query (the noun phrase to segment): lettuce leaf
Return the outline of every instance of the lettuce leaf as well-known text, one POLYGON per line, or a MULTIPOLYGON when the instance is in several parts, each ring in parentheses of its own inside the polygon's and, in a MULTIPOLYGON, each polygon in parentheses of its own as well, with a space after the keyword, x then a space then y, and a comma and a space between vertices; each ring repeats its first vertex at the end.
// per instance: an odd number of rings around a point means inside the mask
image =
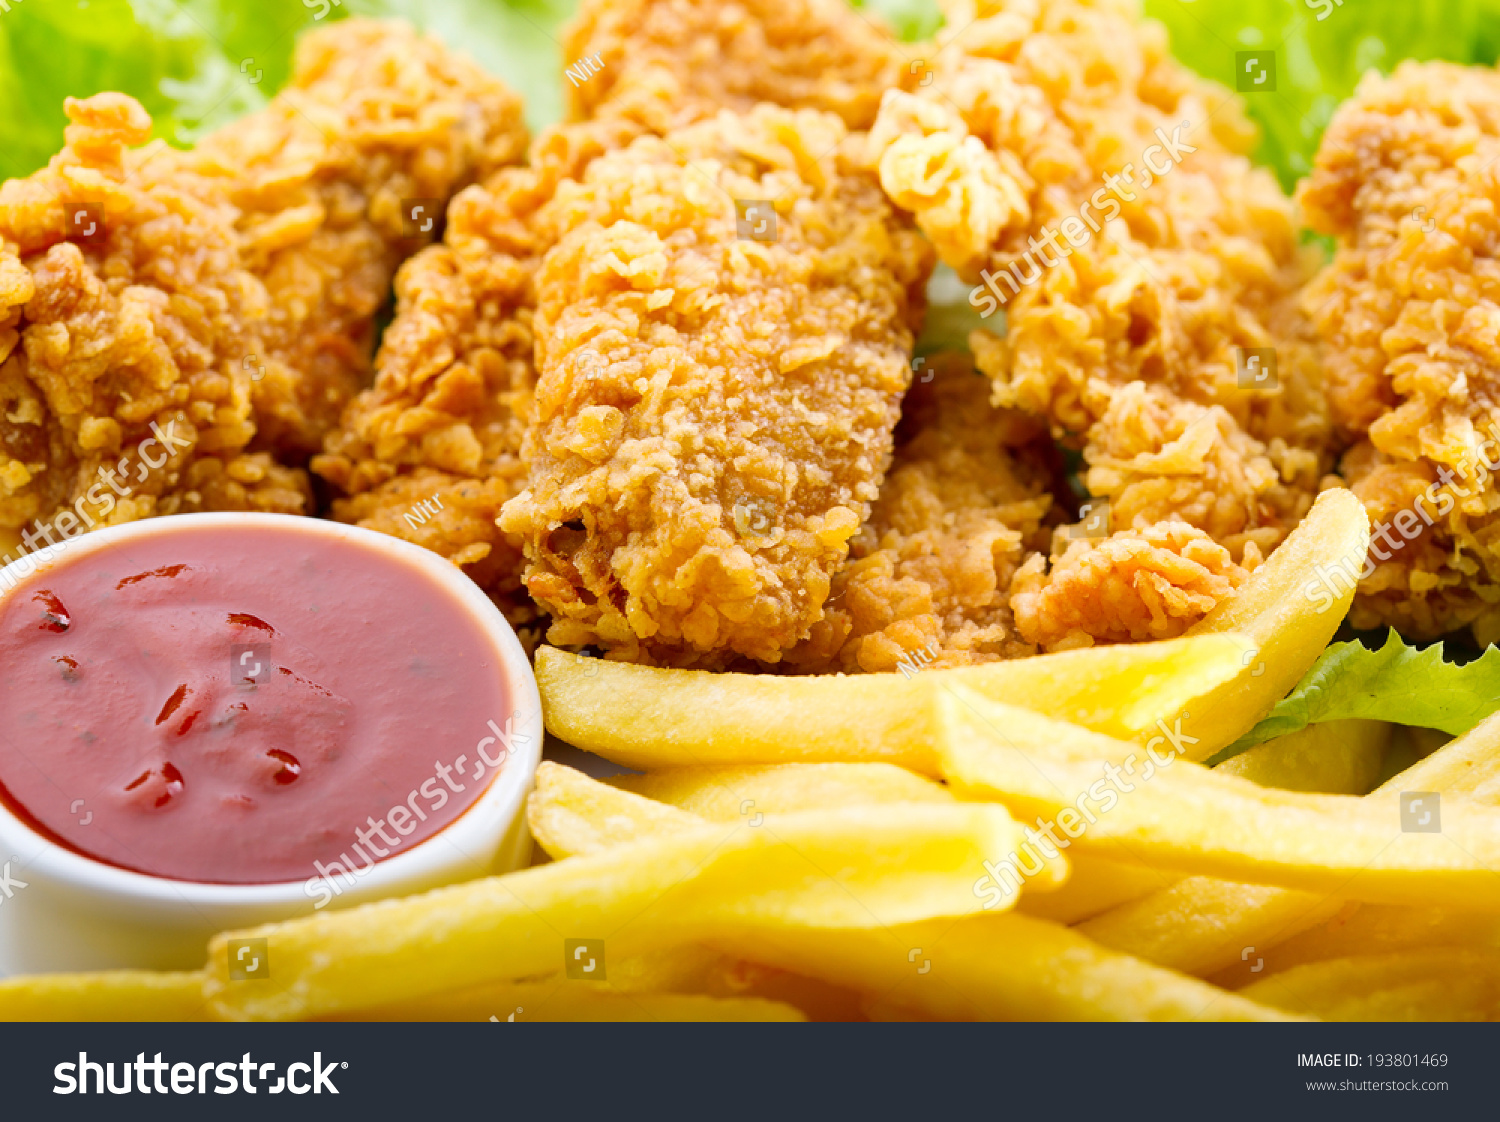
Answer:
POLYGON ((879 14, 901 39, 908 42, 931 39, 943 25, 943 16, 936 0, 851 0, 856 9, 866 9, 879 14))
POLYGON ((577 0, 0 0, 0 179, 32 173, 62 146, 64 98, 117 89, 138 99, 152 115, 157 136, 180 146, 258 107, 287 80, 296 36, 322 22, 354 14, 405 18, 468 54, 526 95, 529 122, 537 128, 558 118, 562 113, 560 24, 577 0))
MULTIPOLYGON (((342 0, 351 14, 402 18, 437 36, 451 47, 463 51, 524 96, 528 123, 534 130, 561 119, 563 112, 563 68, 576 60, 563 60, 560 27, 576 8, 576 0, 342 0)), ((235 0, 248 6, 259 0, 235 0)))
MULTIPOLYGON (((562 110, 560 26, 577 0, 0 0, 0 178, 26 174, 42 164, 61 144, 63 97, 117 88, 138 98, 157 121, 157 135, 183 144, 263 103, 287 79, 295 36, 321 21, 356 14, 405 17, 468 53, 525 94, 533 128, 559 120, 562 110)), ((1403 57, 1490 63, 1500 54, 1500 0, 1444 0, 1442 4, 1372 3, 1361 0, 1145 0, 1145 11, 1168 26, 1176 56, 1202 74, 1233 86, 1236 50, 1267 48, 1278 51, 1277 90, 1248 95, 1251 114, 1264 129, 1258 159, 1274 167, 1288 188, 1307 170, 1329 115, 1371 65, 1387 72, 1403 57)), ((855 6, 879 13, 908 41, 932 37, 943 21, 935 0, 854 0, 855 6)))
POLYGON ((220 124, 264 103, 263 88, 285 78, 263 67, 261 83, 252 82, 253 67, 242 77, 225 48, 214 41, 211 21, 193 18, 191 3, 178 7, 167 0, 9 0, 9 10, 0 14, 0 155, 0 178, 28 174, 46 162, 62 144, 63 98, 119 89, 138 98, 156 120, 157 135, 181 142, 190 139, 196 129, 220 124))
POLYGON ((1467 731, 1500 708, 1500 648, 1489 647, 1482 656, 1463 665, 1445 660, 1441 642, 1421 649, 1407 645, 1392 629, 1383 646, 1374 650, 1357 641, 1331 644, 1296 688, 1247 734, 1212 760, 1214 764, 1274 737, 1301 730, 1311 724, 1356 717, 1440 730, 1455 736, 1467 731))
POLYGON ((1444 0, 1440 3, 1374 2, 1367 0, 1145 0, 1146 13, 1169 27, 1174 55, 1201 74, 1235 89, 1235 52, 1268 48, 1276 52, 1276 90, 1246 94, 1250 114, 1264 130, 1256 161, 1274 167, 1288 191, 1308 170, 1324 129, 1337 105, 1352 93, 1361 75, 1372 67, 1388 73, 1403 58, 1493 64, 1500 44, 1500 0, 1444 0))

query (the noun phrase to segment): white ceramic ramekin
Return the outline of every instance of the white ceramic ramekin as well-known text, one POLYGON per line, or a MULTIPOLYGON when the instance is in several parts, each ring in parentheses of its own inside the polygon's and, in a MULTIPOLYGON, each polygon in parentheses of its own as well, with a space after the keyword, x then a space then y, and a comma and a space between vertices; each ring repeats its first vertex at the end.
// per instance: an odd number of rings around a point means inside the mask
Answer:
MULTIPOLYGON (((63 848, 33 830, 0 801, 0 873, 10 872, 0 883, 0 974, 116 968, 189 969, 203 965, 207 940, 218 931, 316 913, 306 882, 242 885, 196 883, 131 872, 63 848)), ((145 538, 210 526, 245 531, 265 527, 348 541, 395 556, 445 586, 468 607, 490 637, 516 693, 502 712, 503 698, 495 698, 496 718, 514 717, 513 750, 479 799, 447 827, 409 850, 380 861, 352 885, 340 878, 341 891, 323 910, 408 894, 523 866, 530 860, 531 842, 523 809, 541 753, 544 735, 540 699, 530 663, 516 635, 496 607, 457 567, 425 549, 372 531, 323 520, 266 514, 225 513, 175 516, 101 529, 73 540, 41 562, 43 568, 145 538)), ((5 574, 24 580, 25 558, 0 571, 0 604, 7 596, 5 574)))

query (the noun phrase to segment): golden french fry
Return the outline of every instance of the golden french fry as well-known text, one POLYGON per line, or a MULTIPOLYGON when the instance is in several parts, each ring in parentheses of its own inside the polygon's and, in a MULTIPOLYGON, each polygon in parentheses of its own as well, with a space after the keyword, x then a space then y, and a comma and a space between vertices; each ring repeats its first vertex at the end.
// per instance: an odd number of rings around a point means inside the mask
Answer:
POLYGON ((0 1021, 71 1021, 120 1022, 201 1021, 207 1019, 203 974, 195 972, 161 973, 142 971, 114 971, 97 973, 49 974, 0 979, 0 1021))
POLYGON ((1169 968, 1195 975, 1225 977, 1217 971, 1236 971, 1240 985, 1259 976, 1266 952, 1281 940, 1334 917, 1346 904, 1340 896, 1228 881, 1212 877, 1193 876, 1167 888, 1104 912, 1078 925, 1079 932, 1103 945, 1169 968))
POLYGON ((1353 956, 1414 951, 1443 946, 1495 950, 1500 949, 1500 913, 1445 908, 1366 904, 1352 901, 1345 903, 1333 917, 1273 947, 1267 947, 1256 956, 1260 968, 1252 972, 1233 966, 1209 979, 1228 988, 1237 988, 1302 965, 1353 956))
MULTIPOLYGON (((953 802, 955 798, 946 787, 900 768, 882 764, 791 764, 744 767, 676 769, 639 776, 623 776, 606 781, 623 792, 615 802, 585 790, 571 796, 549 771, 545 801, 557 800, 556 813, 550 813, 541 795, 533 795, 532 831, 544 848, 559 855, 586 851, 609 830, 612 844, 682 828, 682 824, 644 810, 622 794, 627 791, 663 800, 717 821, 752 823, 759 817, 824 806, 866 805, 908 801, 953 802), (581 806, 594 824, 573 822, 581 806)), ((1072 863, 1066 884, 1022 895, 1016 907, 1020 912, 1069 924, 1176 882, 1179 875, 1098 859, 1072 863)), ((593 781, 569 771, 566 782, 578 789, 593 781)))
POLYGON ((716 821, 736 821, 761 813, 780 813, 824 807, 882 804, 896 802, 953 802, 955 797, 944 785, 902 768, 882 763, 830 763, 734 766, 703 768, 674 768, 637 775, 620 776, 606 781, 611 785, 716 821))
MULTIPOLYGON (((559 858, 592 853, 631 841, 672 836, 710 825, 710 820, 593 779, 574 769, 546 763, 539 771, 539 783, 529 800, 529 823, 537 841, 547 852, 559 858)), ((789 812, 795 822, 799 816, 818 813, 803 806, 804 789, 785 773, 821 765, 785 765, 765 771, 781 771, 772 785, 762 789, 769 805, 776 800, 778 785, 784 797, 780 805, 791 809, 739 814, 717 824, 721 827, 776 830, 789 812)), ((1045 861, 1031 883, 1039 891, 1050 891, 1061 885, 1068 876, 1067 862, 1060 859, 1045 861)), ((882 803, 878 806, 897 808, 904 805, 957 807, 961 804, 938 785, 923 781, 928 786, 919 789, 928 802, 915 804, 882 803), (930 798, 933 789, 944 794, 937 801, 930 798)), ((824 809, 875 808, 867 803, 830 804, 824 809)), ((826 773, 818 783, 825 792, 832 790, 826 773)), ((827 765, 857 769, 881 765, 827 765)), ((849 798, 852 789, 846 785, 842 793, 849 798)))
POLYGON ((1075 924, 1132 900, 1136 900, 1168 887, 1182 879, 1182 874, 1088 855, 1069 854, 1070 876, 1060 888, 1043 892, 1028 891, 1022 894, 1015 907, 1020 913, 1065 924, 1075 924))
MULTIPOLYGON (((1460 800, 1443 801, 1441 834, 1404 830, 1399 795, 1393 791, 1360 798, 1281 791, 1192 765, 1169 766, 1176 757, 1170 752, 1149 753, 1139 772, 1093 757, 1070 727, 1028 711, 1000 705, 958 688, 939 704, 945 731, 938 745, 944 775, 962 796, 1002 800, 1022 819, 1053 819, 1066 838, 1047 830, 1054 844, 1076 846, 1079 852, 1225 878, 1301 889, 1378 902, 1500 908, 1500 820, 1485 806, 1460 800), (1043 730, 1053 724, 1050 751, 1032 746, 1049 742, 1043 730)), ((1031 841, 1028 850, 1046 852, 1048 843, 1031 841)))
POLYGON ((581 772, 546 760, 538 766, 535 788, 528 800, 528 823, 533 837, 550 856, 557 858, 595 852, 645 837, 665 835, 706 825, 706 819, 671 806, 591 780, 581 772))
POLYGON ((1500 1016, 1500 950, 1441 947, 1387 954, 1361 955, 1299 966, 1243 988, 1239 996, 1287 1011, 1336 1021, 1491 1021, 1500 1016))
POLYGON ((834 1021, 863 1019, 860 994, 829 983, 731 956, 703 945, 687 944, 607 962, 608 979, 598 984, 554 977, 521 983, 494 983, 416 999, 376 1009, 361 1009, 338 1017, 342 1020, 510 1020, 522 1021, 604 1020, 781 1020, 806 1019, 834 1021), (626 1009, 626 1000, 637 1003, 626 1009))
MULTIPOLYGON (((925 801, 952 802, 955 796, 942 785, 911 772, 887 764, 790 764, 742 767, 669 769, 638 776, 621 776, 607 781, 610 785, 669 803, 717 821, 747 821, 757 813, 772 814, 815 807, 925 801)), ((1025 893, 1015 907, 1023 913, 1070 924, 1174 883, 1180 875, 1095 858, 1072 864, 1067 882, 1053 890, 1025 893)))
MULTIPOLYGON (((1106 912, 1080 926, 1083 932, 1100 943, 1158 964, 1195 974, 1212 974, 1227 968, 1248 970, 1269 948, 1332 918, 1345 906, 1344 893, 1318 894, 1232 883, 1208 877, 1193 877, 1171 888, 1106 912)), ((1492 805, 1500 801, 1500 717, 1497 713, 1385 784, 1366 799, 1406 791, 1430 791, 1492 805)))
POLYGON ((1299 682, 1330 642, 1349 609, 1369 545, 1369 521, 1362 505, 1349 490, 1335 489, 1321 493, 1304 519, 1237 592, 1188 632, 1191 637, 1230 632, 1247 638, 1255 651, 1234 679, 1216 687, 1194 702, 1200 743, 1195 760, 1204 759, 1228 746, 1245 733, 1299 682))
POLYGON ((1239 673, 1249 641, 1237 636, 1221 634, 1156 643, 1091 648, 966 668, 925 670, 914 675, 837 675, 792 677, 653 668, 581 657, 548 646, 537 650, 536 669, 548 730, 568 743, 636 769, 814 762, 886 762, 928 775, 935 775, 933 700, 959 684, 989 697, 1014 701, 1056 717, 1128 740, 1239 673))
POLYGON ((775 931, 761 936, 733 931, 715 942, 729 951, 800 973, 820 977, 882 999, 881 1003, 943 1020, 1281 1020, 1283 1015, 1207 984, 1104 949, 1062 925, 1015 914, 996 914, 959 920, 917 923, 891 929, 775 931))
POLYGON ((705 981, 703 991, 715 996, 753 996, 794 1006, 812 1021, 856 1021, 865 1019, 862 996, 855 991, 822 979, 801 975, 776 967, 724 954, 718 966, 705 981))
MULTIPOLYGON (((986 858, 1017 847, 1023 835, 1001 807, 904 804, 779 815, 772 829, 719 823, 399 900, 268 925, 248 933, 269 940, 273 976, 253 986, 228 981, 226 941, 247 933, 222 933, 210 945, 210 975, 204 987, 216 1014, 231 1019, 296 1019, 331 1015, 476 985, 551 974, 566 968, 564 940, 604 940, 612 956, 695 941, 724 928, 884 925, 978 912, 983 904, 974 887, 986 858)), ((1048 876, 1066 875, 1060 862, 1048 876)))
POLYGON ((553 979, 539 982, 494 984, 420 998, 378 1008, 359 1010, 341 1019, 364 1021, 414 1021, 616 1022, 803 1021, 805 1016, 791 1005, 754 997, 725 998, 696 994, 626 992, 614 988, 608 981, 594 982, 553 979))
POLYGON ((1385 722, 1365 720, 1344 720, 1316 724, 1260 744, 1219 764, 1215 771, 1238 776, 1262 786, 1315 793, 1363 795, 1376 786, 1393 727, 1385 722))

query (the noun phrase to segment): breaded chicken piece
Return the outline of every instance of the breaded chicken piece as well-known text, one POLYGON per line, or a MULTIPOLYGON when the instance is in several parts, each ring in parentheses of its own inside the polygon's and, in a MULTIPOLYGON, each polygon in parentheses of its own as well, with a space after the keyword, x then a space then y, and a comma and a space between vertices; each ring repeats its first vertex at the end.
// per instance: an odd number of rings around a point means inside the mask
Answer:
MULTIPOLYGON (((334 517, 378 528, 403 526, 410 495, 402 475, 437 470, 454 486, 464 479, 484 480, 497 519, 501 504, 524 487, 521 441, 532 411, 534 276, 552 235, 534 217, 562 182, 578 178, 593 160, 638 138, 708 118, 721 108, 750 109, 755 101, 830 109, 858 128, 872 120, 883 85, 902 77, 893 38, 837 0, 753 0, 745 4, 652 0, 584 0, 564 37, 564 57, 576 75, 568 83, 573 120, 545 131, 533 142, 526 168, 506 169, 460 194, 450 207, 444 241, 410 259, 396 279, 397 311, 377 357, 375 385, 354 402, 311 466, 346 495, 369 497, 334 502, 334 517), (593 58, 591 77, 571 64, 593 58)), ((491 527, 485 588, 518 588, 523 562, 521 539, 491 527)), ((435 542, 427 535, 424 542, 449 557, 472 556, 477 540, 435 542)))
POLYGON ((658 134, 702 118, 704 106, 745 111, 762 102, 834 112, 853 129, 869 129, 886 89, 921 81, 881 21, 854 12, 844 0, 586 0, 568 29, 563 45, 565 61, 591 60, 598 72, 580 80, 581 71, 570 67, 568 94, 570 115, 577 120, 609 115, 629 117, 658 134))
POLYGON ((848 164, 857 147, 836 115, 761 106, 745 115, 723 112, 709 121, 602 156, 539 211, 538 222, 559 235, 537 275, 536 337, 539 378, 529 452, 529 488, 505 505, 500 527, 525 539, 528 590, 556 619, 547 637, 559 645, 597 643, 634 659, 706 666, 738 655, 774 664, 821 619, 829 585, 877 494, 889 457, 930 261, 923 239, 899 221, 873 180, 848 164), (762 200, 775 211, 747 219, 738 200, 762 200))
POLYGON ((1053 504, 1048 490, 1051 474, 1041 452, 1050 448, 1044 425, 1015 411, 989 405, 989 383, 965 354, 928 357, 904 402, 894 459, 869 520, 852 542, 850 562, 835 577, 825 619, 814 625, 809 639, 787 655, 787 666, 806 672, 891 671, 929 666, 960 666, 1034 654, 1036 648, 1018 636, 1009 606, 1011 582, 1029 552, 1046 548, 1051 531, 1042 524, 1053 504))
POLYGON ((302 513, 309 497, 304 476, 245 450, 255 432, 244 356, 264 349, 254 324, 265 314, 265 290, 241 262, 235 210, 212 180, 173 168, 174 155, 162 145, 135 149, 149 137, 150 120, 137 103, 121 94, 67 102, 66 146, 43 171, 0 187, 0 362, 0 524, 18 530, 33 524, 28 549, 47 542, 54 523, 61 532, 185 510, 246 509, 302 513))
MULTIPOLYGON (((1010 603, 1022 637, 1049 652, 1104 642, 1139 642, 1179 637, 1223 601, 1231 598, 1250 572, 1233 561, 1228 550, 1185 521, 1173 520, 1099 539, 1076 538, 1066 542, 1060 538, 1048 572, 1037 554, 1016 574, 1010 603)), ((1247 549, 1252 567, 1259 559, 1252 546, 1247 549)))
POLYGON ((1332 457, 1313 332, 1297 312, 1296 293, 1313 266, 1300 245, 1292 208, 1269 172, 1252 168, 1246 156, 1255 136, 1236 98, 1173 61, 1162 26, 1139 18, 1138 5, 1127 0, 981 0, 948 6, 948 25, 957 35, 936 45, 929 86, 887 93, 871 137, 869 157, 891 199, 913 214, 945 260, 975 285, 969 302, 997 325, 972 337, 978 365, 994 380, 994 402, 1047 418, 1055 437, 1084 451, 1089 492, 1112 502, 1120 530, 1143 530, 1164 519, 1185 518, 1240 556, 1252 541, 1262 554, 1275 547, 1306 513, 1332 457), (1275 348, 1280 384, 1273 393, 1239 386, 1237 349, 1275 348))
POLYGON ((1413 637, 1430 638, 1471 624, 1481 645, 1500 640, 1500 491, 1492 479, 1500 459, 1500 189, 1500 74, 1493 70, 1407 61, 1388 78, 1371 75, 1331 121, 1300 199, 1311 225, 1339 240, 1335 258, 1306 292, 1306 306, 1327 345, 1328 391, 1334 418, 1355 445, 1343 460, 1343 473, 1372 518, 1371 572, 1361 583, 1350 617, 1357 627, 1392 624, 1413 637))
POLYGON ((244 263, 265 285, 269 306, 253 399, 260 446, 289 461, 315 453, 353 395, 370 382, 375 316, 388 296, 397 265, 434 236, 447 202, 458 189, 522 158, 527 142, 521 98, 466 57, 396 21, 349 20, 309 34, 298 43, 291 81, 265 110, 224 128, 200 144, 188 160, 196 171, 224 177, 229 198, 236 207, 244 263), (426 202, 420 221, 405 211, 426 202))
POLYGON ((0 187, 0 525, 113 522, 190 510, 308 511, 311 499, 304 474, 270 454, 295 462, 340 408, 367 368, 373 318, 399 257, 420 243, 403 237, 399 203, 410 192, 432 192, 441 200, 458 185, 521 152, 520 102, 500 84, 404 25, 350 21, 310 35, 299 47, 293 84, 265 110, 227 127, 190 153, 148 144, 150 120, 137 103, 119 94, 68 102, 67 147, 42 172, 0 187))
POLYGON ((527 468, 520 457, 534 389, 533 278, 549 240, 535 222, 536 210, 551 197, 557 183, 573 175, 601 153, 640 134, 630 123, 582 123, 542 133, 532 145, 529 167, 507 169, 456 196, 449 207, 444 243, 423 249, 399 270, 396 280, 397 311, 377 353, 375 384, 352 401, 311 468, 347 496, 333 501, 334 518, 410 539, 458 563, 503 605, 513 622, 534 613, 520 583, 524 560, 520 538, 500 532, 497 522, 502 504, 525 487, 527 468), (414 502, 411 476, 419 476, 436 490, 462 489, 477 502, 460 538, 407 533, 405 517, 414 502))

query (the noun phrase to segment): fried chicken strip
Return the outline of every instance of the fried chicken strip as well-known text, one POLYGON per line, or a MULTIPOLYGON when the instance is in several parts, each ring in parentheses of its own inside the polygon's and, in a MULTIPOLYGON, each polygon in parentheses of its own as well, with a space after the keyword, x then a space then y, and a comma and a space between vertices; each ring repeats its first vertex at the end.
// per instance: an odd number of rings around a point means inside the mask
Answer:
POLYGON ((1481 646, 1500 639, 1500 495, 1493 476, 1500 463, 1500 198, 1500 73, 1446 64, 1406 62, 1388 78, 1368 77, 1333 117, 1300 198, 1312 226, 1339 239, 1336 257, 1306 292, 1306 306, 1327 345, 1329 395, 1335 419, 1355 446, 1344 456, 1342 470, 1375 526, 1371 554, 1350 615, 1356 627, 1392 624, 1411 637, 1430 638, 1471 625, 1481 646))
POLYGON ((1300 248, 1291 206, 1269 173, 1252 168, 1246 156, 1255 135, 1233 95, 1192 75, 1171 58, 1164 28, 1139 18, 1138 5, 1126 0, 980 0, 948 6, 949 37, 935 44, 930 85, 887 93, 871 136, 870 157, 890 198, 913 215, 947 262, 975 286, 969 302, 985 316, 1004 310, 1004 325, 972 337, 978 365, 994 380, 994 402, 1047 418, 1055 437, 1084 451, 1089 492, 1110 502, 1120 532, 1142 532, 1163 521, 1185 519, 1241 558, 1252 543, 1260 554, 1274 548, 1305 514, 1332 459, 1315 342, 1296 305, 1297 288, 1311 274, 1310 256, 1300 248), (1271 392, 1241 385, 1238 356, 1274 348, 1279 382, 1271 392))
MULTIPOLYGON (((1106 642, 1136 642, 1177 638, 1224 600, 1231 598, 1250 572, 1233 561, 1228 550, 1185 521, 1169 520, 1138 530, 1120 532, 1100 540, 1081 538, 1059 543, 1046 572, 1041 554, 1034 555, 1015 577, 1010 601, 1021 636, 1049 652, 1106 642)), ((1246 548, 1251 568, 1260 560, 1252 545, 1246 548)))
POLYGON ((600 69, 591 77, 568 85, 570 115, 578 120, 604 116, 629 117, 659 135, 721 108, 745 112, 763 101, 792 108, 813 108, 835 113, 852 129, 868 129, 874 121, 884 90, 920 81, 889 32, 879 21, 857 14, 842 0, 585 0, 563 41, 566 60, 593 59, 600 69))
POLYGON ((265 315, 265 290, 240 259, 234 209, 212 180, 170 167, 175 157, 160 145, 136 149, 149 136, 150 120, 138 104, 121 94, 68 102, 67 145, 45 170, 0 186, 0 322, 6 323, 0 346, 0 523, 17 531, 27 526, 27 550, 52 541, 53 527, 69 536, 78 528, 194 509, 253 509, 300 513, 308 500, 306 478, 246 449, 254 435, 250 378, 240 360, 263 349, 255 324, 265 315))
POLYGON ((967 355, 943 354, 925 358, 904 403, 893 462, 867 523, 852 541, 848 565, 835 576, 825 619, 814 625, 809 639, 787 655, 788 666, 804 672, 875 672, 925 666, 959 666, 1035 654, 1035 647, 1018 636, 1009 606, 1012 581, 1028 554, 1046 548, 1050 532, 1043 524, 1053 504, 1048 490, 1052 472, 1043 455, 1051 447, 1043 424, 1016 411, 998 409, 989 404, 989 383, 967 355))
POLYGON ((536 327, 539 376, 528 489, 505 506, 500 526, 526 539, 528 589, 555 616, 549 639, 560 644, 596 643, 653 661, 705 664, 739 655, 774 663, 822 617, 830 582, 877 494, 888 459, 929 263, 923 241, 898 221, 873 181, 848 165, 857 145, 834 115, 762 106, 742 116, 728 112, 660 139, 649 136, 593 162, 580 180, 564 183, 538 218, 560 234, 538 273, 536 327), (737 200, 760 200, 754 219, 737 200))
MULTIPOLYGON (((350 497, 334 504, 337 518, 401 533, 412 492, 404 477, 416 474, 449 488, 474 479, 497 519, 501 504, 524 488, 522 440, 532 412, 534 277, 553 235, 535 216, 563 181, 578 178, 595 159, 644 135, 657 135, 711 116, 724 107, 745 111, 759 101, 832 110, 854 128, 870 125, 883 87, 904 78, 900 53, 890 35, 837 0, 750 0, 740 3, 638 0, 623 5, 585 0, 563 38, 564 60, 590 59, 591 77, 568 79, 571 121, 547 130, 533 142, 527 167, 505 170, 459 195, 450 207, 444 242, 413 257, 397 276, 397 312, 377 355, 375 384, 351 405, 312 468, 350 497)), ((466 535, 450 542, 420 534, 421 542, 455 560, 487 545, 483 566, 470 561, 464 567, 507 607, 525 611, 522 539, 493 525, 485 542, 466 535)))
POLYGON ((263 333, 267 349, 253 389, 258 444, 291 461, 318 451, 350 399, 370 381, 375 315, 386 300, 398 264, 432 238, 450 197, 461 188, 523 158, 527 141, 521 98, 466 57, 403 23, 352 19, 306 35, 297 46, 292 79, 267 108, 210 136, 190 156, 195 170, 227 177, 246 265, 264 283, 270 303, 263 333))
POLYGON ((366 375, 374 315, 399 258, 418 244, 403 233, 400 200, 423 191, 442 200, 458 186, 519 154, 524 143, 519 101, 504 86, 403 24, 350 21, 311 34, 299 46, 293 83, 267 109, 225 128, 190 153, 147 144, 151 122, 139 105, 120 94, 68 102, 67 145, 45 170, 0 187, 0 526, 98 524, 190 510, 308 511, 310 496, 304 474, 272 456, 296 463, 366 375))

